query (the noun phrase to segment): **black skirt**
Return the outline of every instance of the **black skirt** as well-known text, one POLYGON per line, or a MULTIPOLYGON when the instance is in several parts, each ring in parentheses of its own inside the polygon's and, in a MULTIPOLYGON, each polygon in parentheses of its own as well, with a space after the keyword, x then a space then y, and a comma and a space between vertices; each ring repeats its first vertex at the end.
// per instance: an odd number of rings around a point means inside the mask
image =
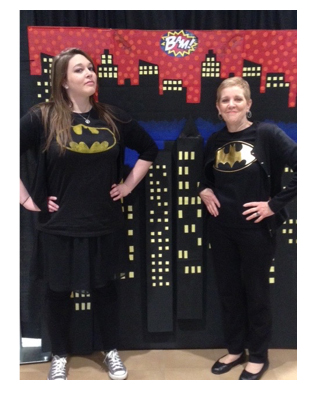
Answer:
POLYGON ((120 274, 125 273, 129 270, 128 261, 127 235, 125 229, 121 229, 112 233, 106 235, 95 237, 71 237, 58 235, 54 235, 39 231, 37 233, 30 275, 32 279, 42 279, 47 282, 50 288, 55 291, 89 291, 92 289, 105 286, 109 280, 120 277, 120 274))

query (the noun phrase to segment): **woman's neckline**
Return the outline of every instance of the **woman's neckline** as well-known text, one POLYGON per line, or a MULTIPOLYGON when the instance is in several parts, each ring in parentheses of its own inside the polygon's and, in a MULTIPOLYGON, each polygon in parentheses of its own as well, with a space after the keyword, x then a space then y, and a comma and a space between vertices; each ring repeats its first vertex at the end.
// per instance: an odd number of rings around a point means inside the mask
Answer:
POLYGON ((242 129, 234 131, 229 131, 228 127, 226 125, 226 128, 228 132, 229 133, 233 134, 234 133, 239 133, 244 131, 251 127, 253 124, 253 122, 250 122, 250 124, 242 129))
POLYGON ((91 104, 89 109, 85 111, 81 111, 80 109, 75 109, 77 110, 72 109, 72 112, 76 114, 86 114, 90 112, 93 108, 93 105, 92 107, 91 104))

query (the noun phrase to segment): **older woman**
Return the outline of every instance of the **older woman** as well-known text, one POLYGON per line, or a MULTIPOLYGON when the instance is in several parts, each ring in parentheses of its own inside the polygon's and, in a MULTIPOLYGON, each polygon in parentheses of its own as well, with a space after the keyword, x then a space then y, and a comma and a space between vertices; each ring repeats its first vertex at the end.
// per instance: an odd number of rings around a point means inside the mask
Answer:
POLYGON ((271 328, 271 317, 268 275, 275 249, 275 230, 288 217, 284 206, 296 196, 297 188, 296 179, 297 157, 296 144, 276 125, 250 121, 252 100, 249 85, 246 81, 239 77, 232 77, 223 81, 218 88, 216 104, 220 118, 225 122, 225 127, 209 137, 205 150, 204 171, 199 194, 210 215, 210 241, 223 316, 224 332, 228 353, 217 361, 212 368, 212 374, 224 374, 235 366, 248 361, 240 376, 239 380, 259 380, 269 366, 268 351, 271 328), (282 174, 286 164, 294 171, 292 180, 283 190, 282 186, 282 174), (249 353, 248 360, 245 351, 247 347, 249 353))
POLYGON ((127 270, 124 238, 126 234, 120 199, 128 195, 144 177, 157 154, 158 150, 153 140, 140 125, 120 109, 96 102, 94 97, 97 87, 95 67, 89 55, 75 47, 62 52, 54 58, 52 66, 51 97, 50 102, 38 104, 21 119, 21 153, 33 148, 38 154, 38 164, 33 187, 29 193, 21 181, 20 203, 28 210, 39 211, 35 260, 32 276, 44 279, 47 285, 47 301, 46 312, 53 357, 48 380, 67 380, 66 366, 70 345, 69 340, 70 316, 72 309, 70 295, 71 291, 87 291, 92 295, 93 307, 99 320, 102 340, 105 345, 111 346, 111 350, 106 354, 105 361, 111 379, 126 379, 127 371, 116 349, 115 292, 113 285, 113 275, 127 270), (127 178, 122 183, 123 153, 126 146, 138 152, 139 157, 127 178))

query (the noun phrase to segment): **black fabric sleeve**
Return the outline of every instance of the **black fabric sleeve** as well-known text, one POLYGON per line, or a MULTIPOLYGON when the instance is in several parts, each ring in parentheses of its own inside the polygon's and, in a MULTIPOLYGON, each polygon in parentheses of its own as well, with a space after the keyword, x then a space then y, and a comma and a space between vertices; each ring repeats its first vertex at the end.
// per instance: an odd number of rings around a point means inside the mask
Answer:
POLYGON ((29 149, 35 148, 39 147, 41 134, 43 130, 43 127, 40 115, 40 110, 36 111, 31 110, 23 116, 20 120, 20 154, 24 153, 29 149))
MULTIPOLYGON (((281 167, 288 166, 293 172, 292 178, 288 184, 282 190, 272 197, 269 202, 269 206, 274 213, 276 213, 282 209, 286 204, 290 202, 296 197, 297 193, 297 146, 295 142, 290 138, 279 128, 275 126, 271 141, 271 145, 275 153, 274 157, 276 162, 276 158, 280 162, 281 160, 281 167)), ((271 164, 272 173, 274 171, 274 164, 271 164)))
POLYGON ((139 124, 136 120, 132 119, 131 121, 126 123, 123 127, 123 133, 124 145, 130 149, 134 150, 140 154, 138 158, 146 161, 153 162, 158 154, 158 148, 156 144, 152 138, 139 124))
POLYGON ((115 106, 111 105, 106 105, 106 107, 113 115, 117 121, 120 132, 120 139, 122 144, 130 149, 134 150, 139 153, 139 159, 152 162, 154 161, 158 153, 158 148, 156 144, 152 138, 138 122, 134 119, 125 111, 115 106))
POLYGON ((30 185, 28 189, 31 195, 33 200, 42 212, 48 212, 47 201, 47 196, 45 162, 44 154, 41 151, 42 139, 44 135, 40 109, 36 109, 35 111, 31 110, 22 117, 20 121, 20 154, 21 156, 25 155, 28 150, 31 150, 34 155, 35 162, 29 165, 30 175, 30 185))
POLYGON ((202 168, 201 176, 198 188, 198 194, 202 191, 207 188, 209 188, 214 189, 213 176, 212 168, 213 162, 214 151, 213 149, 214 135, 211 135, 207 141, 204 151, 203 170, 202 168), (208 178, 207 175, 207 171, 208 173, 208 178))

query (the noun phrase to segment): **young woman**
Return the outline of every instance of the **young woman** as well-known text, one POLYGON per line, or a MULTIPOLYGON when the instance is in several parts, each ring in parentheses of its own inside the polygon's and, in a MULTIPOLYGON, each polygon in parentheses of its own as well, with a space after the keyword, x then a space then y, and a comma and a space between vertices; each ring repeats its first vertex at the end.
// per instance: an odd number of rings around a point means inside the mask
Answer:
POLYGON ((94 97, 97 86, 95 66, 89 55, 76 47, 63 51, 53 59, 51 74, 51 100, 33 107, 21 120, 21 153, 34 148, 38 155, 37 167, 32 188, 28 191, 21 180, 20 202, 27 210, 38 211, 36 252, 32 271, 34 276, 44 279, 47 285, 46 304, 47 323, 51 342, 53 358, 48 376, 48 380, 67 380, 66 362, 69 351, 69 329, 72 306, 70 296, 72 291, 88 291, 92 294, 93 307, 99 319, 104 345, 113 345, 105 360, 111 379, 123 379, 127 378, 127 371, 115 347, 116 324, 113 315, 116 311, 112 275, 125 271, 125 238, 126 234, 120 199, 128 195, 144 177, 159 151, 153 140, 138 123, 120 109, 97 102, 94 97), (122 183, 123 154, 126 146, 139 152, 139 157, 126 179, 122 183))
POLYGON ((275 231, 288 217, 284 206, 295 197, 297 192, 296 173, 297 168, 296 145, 277 125, 250 121, 252 101, 249 84, 239 76, 223 80, 218 89, 216 105, 221 118, 225 123, 225 128, 211 135, 205 149, 204 175, 200 187, 200 196, 210 214, 210 240, 221 305, 223 310, 224 332, 228 353, 217 361, 212 368, 213 374, 222 374, 228 372, 233 367, 246 361, 245 348, 249 350, 248 362, 239 379, 244 380, 259 380, 269 366, 268 351, 271 328, 271 320, 269 286, 269 271, 275 251, 275 231), (292 181, 282 189, 282 175, 286 164, 294 171, 292 181))

